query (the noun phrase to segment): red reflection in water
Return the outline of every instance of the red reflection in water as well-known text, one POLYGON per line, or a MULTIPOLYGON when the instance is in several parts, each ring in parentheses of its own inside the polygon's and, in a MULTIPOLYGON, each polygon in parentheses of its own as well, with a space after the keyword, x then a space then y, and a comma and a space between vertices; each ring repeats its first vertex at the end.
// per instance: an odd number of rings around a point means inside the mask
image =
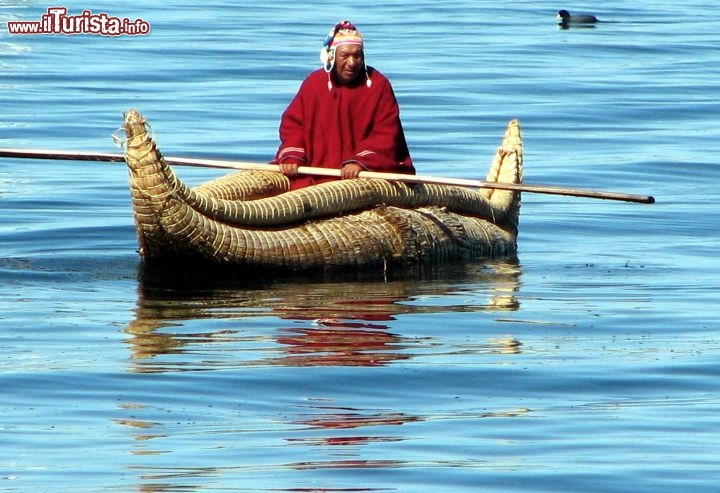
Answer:
POLYGON ((372 330, 360 329, 353 327, 363 324, 350 324, 337 322, 334 328, 297 328, 281 329, 281 333, 275 340, 285 346, 284 351, 288 356, 282 358, 283 364, 295 366, 332 366, 341 365, 364 366, 375 366, 385 364, 389 361, 410 357, 399 352, 403 347, 400 337, 382 330, 372 330))

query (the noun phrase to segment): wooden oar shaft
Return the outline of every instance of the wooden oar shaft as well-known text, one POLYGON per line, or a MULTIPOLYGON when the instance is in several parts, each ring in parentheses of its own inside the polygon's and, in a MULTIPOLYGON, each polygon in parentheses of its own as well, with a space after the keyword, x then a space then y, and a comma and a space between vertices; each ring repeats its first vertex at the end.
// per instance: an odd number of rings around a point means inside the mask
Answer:
POLYGON ((0 148, 0 157, 38 159, 61 160, 88 161, 111 162, 125 162, 124 156, 120 154, 82 152, 58 150, 36 149, 10 148, 0 148))
MULTIPOLYGON (((656 202, 652 196, 613 192, 520 183, 489 182, 480 180, 394 173, 386 173, 362 171, 359 177, 416 183, 451 185, 478 188, 487 188, 525 192, 613 200, 650 204, 656 202)), ((54 150, 0 148, 0 157, 105 162, 125 162, 125 157, 120 154, 80 152, 54 150)), ((279 171, 279 165, 234 161, 190 158, 164 157, 167 163, 173 165, 189 166, 224 169, 279 171)), ((320 176, 340 177, 340 170, 336 169, 300 166, 298 170, 300 174, 320 176)))

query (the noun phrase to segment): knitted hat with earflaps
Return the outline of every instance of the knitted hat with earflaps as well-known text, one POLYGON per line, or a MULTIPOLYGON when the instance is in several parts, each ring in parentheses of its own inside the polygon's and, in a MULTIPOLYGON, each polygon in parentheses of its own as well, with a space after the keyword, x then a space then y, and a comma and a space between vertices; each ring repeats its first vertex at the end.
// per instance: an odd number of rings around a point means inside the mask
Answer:
MULTIPOLYGON (((320 59, 323 64, 324 69, 328 75, 328 89, 332 91, 332 83, 330 75, 335 65, 335 52, 337 47, 345 45, 354 45, 359 46, 364 49, 363 39, 360 33, 353 24, 346 20, 338 23, 330 30, 324 42, 320 52, 320 59)), ((366 65, 365 68, 367 87, 371 87, 372 83, 368 74, 366 65)))

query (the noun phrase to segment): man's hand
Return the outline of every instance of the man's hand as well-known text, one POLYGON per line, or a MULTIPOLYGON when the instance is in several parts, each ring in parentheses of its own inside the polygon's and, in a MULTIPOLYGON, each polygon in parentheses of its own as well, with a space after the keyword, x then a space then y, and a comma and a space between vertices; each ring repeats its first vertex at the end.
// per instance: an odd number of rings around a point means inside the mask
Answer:
POLYGON ((341 179, 349 179, 358 178, 360 172, 364 170, 359 164, 355 163, 346 163, 341 169, 341 179))
POLYGON ((289 177, 293 178, 298 176, 298 170, 299 164, 294 162, 284 162, 279 164, 280 170, 283 174, 289 177))

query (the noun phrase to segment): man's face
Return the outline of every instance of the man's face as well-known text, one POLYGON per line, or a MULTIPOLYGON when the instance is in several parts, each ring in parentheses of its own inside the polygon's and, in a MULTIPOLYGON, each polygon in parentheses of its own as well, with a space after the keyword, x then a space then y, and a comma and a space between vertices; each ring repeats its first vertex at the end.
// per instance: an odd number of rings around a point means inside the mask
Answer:
POLYGON ((362 47, 357 45, 341 45, 336 48, 335 55, 335 73, 340 84, 348 84, 354 82, 364 70, 364 57, 362 47))

